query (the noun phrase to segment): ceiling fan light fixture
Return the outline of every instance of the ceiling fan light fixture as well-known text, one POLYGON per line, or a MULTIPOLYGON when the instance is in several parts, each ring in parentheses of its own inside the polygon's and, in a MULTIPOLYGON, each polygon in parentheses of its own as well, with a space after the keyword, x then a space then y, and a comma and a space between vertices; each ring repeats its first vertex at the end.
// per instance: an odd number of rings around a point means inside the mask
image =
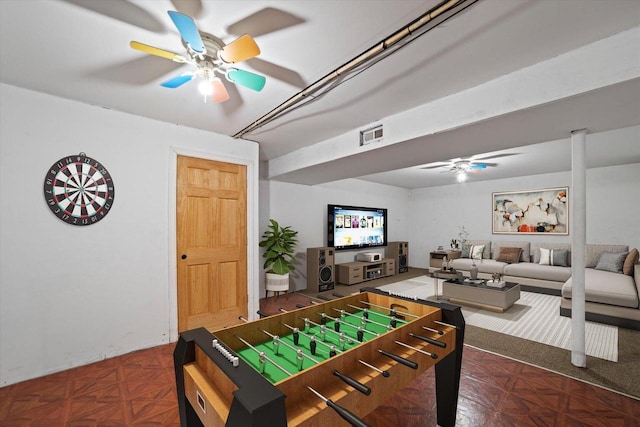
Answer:
POLYGON ((467 173, 463 170, 459 170, 456 174, 456 178, 458 183, 462 183, 466 181, 467 177, 467 173))
POLYGON ((214 90, 212 82, 205 80, 204 80, 199 83, 198 88, 199 92, 203 95, 207 96, 212 94, 214 90))

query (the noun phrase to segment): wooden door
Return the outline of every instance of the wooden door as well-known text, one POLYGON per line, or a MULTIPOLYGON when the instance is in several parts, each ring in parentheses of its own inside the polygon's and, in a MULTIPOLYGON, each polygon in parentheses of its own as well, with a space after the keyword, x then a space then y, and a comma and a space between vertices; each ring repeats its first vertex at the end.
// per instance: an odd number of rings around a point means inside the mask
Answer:
POLYGON ((212 330, 239 323, 239 316, 247 317, 248 302, 247 287, 247 244, 246 227, 247 221, 246 198, 246 166, 188 157, 178 156, 177 171, 177 266, 178 332, 203 327, 212 330))

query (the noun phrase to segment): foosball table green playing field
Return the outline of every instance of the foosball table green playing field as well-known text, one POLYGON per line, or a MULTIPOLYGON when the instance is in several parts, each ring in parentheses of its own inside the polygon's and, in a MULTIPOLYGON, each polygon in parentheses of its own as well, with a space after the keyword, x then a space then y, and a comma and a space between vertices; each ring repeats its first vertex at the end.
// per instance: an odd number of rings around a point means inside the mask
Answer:
POLYGON ((435 366, 438 424, 445 427, 455 425, 464 329, 464 322, 459 307, 448 304, 393 296, 374 288, 361 293, 320 303, 249 322, 211 332, 202 328, 182 333, 174 353, 181 422, 183 426, 311 426, 342 425, 367 426, 362 418, 427 369, 435 366))

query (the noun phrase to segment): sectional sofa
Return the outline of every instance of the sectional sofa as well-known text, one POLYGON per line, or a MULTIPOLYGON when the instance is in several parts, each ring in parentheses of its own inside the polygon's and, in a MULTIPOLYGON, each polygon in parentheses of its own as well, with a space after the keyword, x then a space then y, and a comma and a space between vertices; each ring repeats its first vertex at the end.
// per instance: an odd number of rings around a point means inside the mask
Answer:
MULTIPOLYGON (((506 281, 521 283, 521 290, 561 296, 560 311, 561 316, 571 316, 572 281, 571 276, 571 248, 569 243, 534 243, 519 241, 505 241, 471 240, 466 243, 476 248, 483 247, 481 258, 475 260, 466 254, 452 261, 452 267, 468 276, 473 263, 478 269, 478 277, 488 279, 495 273, 500 273, 506 281), (517 259, 512 256, 515 252, 517 259)), ((640 329, 640 267, 637 248, 630 251, 627 245, 604 245, 588 244, 585 249, 585 307, 587 320, 616 325, 632 329, 640 329), (622 269, 627 272, 614 272, 618 266, 612 266, 606 262, 613 259, 626 261, 626 270, 623 262, 622 269)))

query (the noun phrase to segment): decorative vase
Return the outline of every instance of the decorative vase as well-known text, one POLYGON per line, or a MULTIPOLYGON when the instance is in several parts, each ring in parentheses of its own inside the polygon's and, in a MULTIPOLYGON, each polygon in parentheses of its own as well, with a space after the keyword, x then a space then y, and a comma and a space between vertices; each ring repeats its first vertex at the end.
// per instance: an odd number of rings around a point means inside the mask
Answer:
POLYGON ((446 255, 443 259, 442 266, 442 270, 445 271, 447 270, 447 258, 446 255))
POLYGON ((476 262, 473 262, 471 267, 470 268, 470 277, 472 280, 476 280, 477 278, 478 273, 478 269, 475 263, 476 262))

